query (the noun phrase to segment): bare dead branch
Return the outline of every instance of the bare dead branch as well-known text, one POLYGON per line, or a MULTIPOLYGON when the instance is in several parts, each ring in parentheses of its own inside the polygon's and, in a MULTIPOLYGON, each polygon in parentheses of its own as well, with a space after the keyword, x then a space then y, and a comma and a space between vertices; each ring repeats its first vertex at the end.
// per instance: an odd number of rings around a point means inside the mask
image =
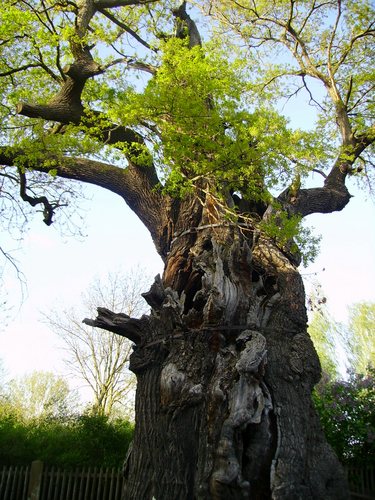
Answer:
POLYGON ((94 320, 86 318, 83 321, 84 324, 95 327, 104 329, 112 332, 116 334, 127 338, 137 344, 141 343, 144 334, 145 322, 147 322, 146 316, 140 319, 131 318, 127 315, 122 313, 115 313, 105 308, 97 307, 98 317, 94 320))

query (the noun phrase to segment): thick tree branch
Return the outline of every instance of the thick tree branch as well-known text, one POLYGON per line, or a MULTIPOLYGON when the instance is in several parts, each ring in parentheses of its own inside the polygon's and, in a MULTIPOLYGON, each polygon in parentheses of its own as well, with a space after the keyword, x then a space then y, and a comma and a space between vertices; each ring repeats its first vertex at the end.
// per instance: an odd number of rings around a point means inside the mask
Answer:
MULTIPOLYGON (((300 215, 303 217, 316 213, 331 213, 335 211, 341 211, 348 203, 351 197, 351 196, 345 185, 341 185, 339 190, 332 187, 327 187, 304 189, 300 189, 296 197, 293 197, 287 205, 288 211, 291 215, 300 215)), ((282 197, 279 197, 279 201, 283 201, 282 197)))
POLYGON ((98 307, 97 310, 98 314, 96 320, 85 318, 82 323, 92 327, 101 328, 116 334, 127 338, 136 344, 140 344, 142 341, 146 327, 147 319, 144 315, 141 319, 132 318, 125 314, 121 313, 115 313, 103 307, 98 307))
MULTIPOLYGON (((109 123, 105 116, 95 111, 89 111, 85 113, 81 100, 81 95, 86 82, 90 78, 103 72, 103 68, 93 60, 89 48, 85 47, 74 39, 71 43, 71 48, 74 58, 74 62, 63 70, 67 77, 58 93, 46 104, 20 103, 17 107, 18 113, 29 117, 55 121, 65 124, 71 123, 95 129, 95 136, 105 144, 127 144, 126 156, 128 161, 128 167, 123 169, 110 165, 85 159, 53 158, 47 153, 49 160, 53 160, 57 164, 56 171, 58 176, 98 185, 120 195, 150 231, 155 244, 161 255, 165 257, 166 244, 162 228, 164 223, 163 218, 164 213, 161 193, 156 188, 159 182, 154 168, 151 159, 144 160, 144 142, 142 137, 134 131, 120 125, 109 123), (142 154, 142 160, 140 160, 140 149, 142 154)), ((76 20, 76 32, 78 39, 82 39, 97 8, 92 0, 86 0, 80 4, 76 20)), ((29 165, 32 169, 49 172, 51 162, 48 169, 41 165, 29 165)), ((12 161, 16 160, 16 156, 4 164, 13 165, 12 161)))
POLYGON ((83 107, 80 102, 73 104, 72 102, 68 105, 64 104, 64 99, 60 102, 56 102, 52 104, 42 104, 18 103, 16 110, 18 114, 31 118, 41 118, 48 121, 55 121, 63 124, 67 124, 71 123, 75 124, 79 124, 83 113, 83 107))
MULTIPOLYGON (((82 75, 82 68, 74 64, 66 70, 69 74, 75 77, 75 79, 69 77, 58 94, 48 103, 43 105, 24 103, 19 103, 17 107, 18 113, 33 118, 41 118, 47 120, 56 121, 65 124, 71 123, 78 124, 82 123, 86 127, 94 126, 97 131, 97 125, 102 121, 104 124, 100 131, 96 133, 96 137, 104 143, 108 145, 113 144, 124 143, 128 145, 128 159, 132 166, 127 171, 132 171, 132 181, 134 186, 139 184, 135 179, 137 170, 141 179, 146 178, 151 183, 150 188, 152 191, 158 183, 157 175, 151 161, 148 166, 143 168, 137 162, 137 157, 139 153, 138 147, 144 145, 143 138, 131 129, 115 124, 107 124, 106 117, 95 111, 90 111, 85 114, 83 106, 80 101, 80 97, 85 81, 85 77, 80 78, 82 75)), ((86 70, 86 76, 90 74, 90 70, 86 70)), ((95 181, 84 181, 85 182, 91 182, 95 184, 95 181)), ((143 180, 139 182, 143 184, 143 180)))
POLYGON ((173 10, 173 14, 176 19, 176 38, 185 38, 188 34, 189 40, 189 47, 192 48, 196 46, 202 46, 201 38, 199 32, 195 23, 187 13, 186 10, 186 1, 183 1, 178 9, 173 10), (186 27, 187 33, 184 32, 186 27))
MULTIPOLYGON (((138 164, 137 157, 139 157, 139 145, 144 146, 143 138, 132 130, 120 125, 108 123, 107 118, 98 112, 92 110, 85 112, 81 99, 83 89, 87 80, 103 72, 105 68, 96 63, 92 57, 89 49, 75 40, 71 42, 71 49, 74 56, 74 62, 63 69, 64 73, 67 77, 60 90, 47 104, 19 103, 17 107, 17 112, 25 116, 64 123, 82 124, 87 128, 99 129, 98 124, 103 124, 100 131, 96 133, 96 137, 105 144, 111 144, 124 143, 128 146, 127 157, 130 165, 126 175, 132 178, 132 187, 142 186, 142 194, 146 195, 144 191, 145 181, 150 184, 149 189, 153 190, 158 182, 154 168, 150 165, 145 168, 138 164)), ((97 4, 91 0, 84 0, 79 6, 76 21, 76 34, 80 40, 85 35, 92 17, 98 8, 97 4)), ((125 5, 135 5, 142 2, 129 2, 125 5)), ((128 203, 132 196, 124 196, 128 203)), ((96 180, 92 181, 83 180, 96 184, 96 180)), ((132 201, 128 204, 135 205, 132 201)))
POLYGON ((375 134, 372 128, 367 133, 356 137, 354 145, 348 149, 346 146, 343 146, 339 156, 328 175, 326 176, 323 187, 306 189, 301 189, 296 193, 292 193, 289 189, 280 195, 279 199, 286 207, 290 214, 297 214, 303 217, 315 213, 329 213, 342 210, 350 200, 351 196, 345 184, 347 175, 351 172, 355 161, 368 146, 375 141, 375 134))
POLYGON ((48 120, 57 121, 63 123, 72 123, 79 124, 83 113, 83 107, 81 99, 81 95, 86 82, 89 79, 104 72, 104 69, 94 61, 88 49, 85 49, 80 51, 73 63, 63 68, 63 72, 66 78, 60 89, 50 101, 46 104, 19 103, 17 107, 17 112, 25 116, 36 118, 42 118, 48 120))
MULTIPOLYGON (((95 137, 107 145, 122 143, 129 145, 129 153, 132 157, 134 162, 137 150, 135 145, 144 145, 144 141, 142 137, 131 129, 117 124, 109 123, 105 116, 98 112, 91 110, 85 111, 83 105, 78 102, 69 101, 68 105, 66 101, 70 97, 64 98, 59 101, 56 95, 53 101, 44 105, 25 103, 19 103, 17 106, 17 112, 22 115, 32 118, 40 118, 46 120, 59 122, 62 124, 70 124, 83 125, 87 128, 93 127, 95 130, 95 137), (101 127, 97 127, 100 123, 104 123, 101 127)), ((154 171, 153 167, 149 166, 149 170, 154 171)))
MULTIPOLYGON (((63 73, 65 80, 60 89, 56 94, 47 104, 19 103, 17 107, 17 112, 26 116, 44 118, 42 119, 57 121, 63 123, 80 123, 83 115, 83 108, 81 95, 87 80, 104 72, 108 66, 100 66, 93 58, 90 52, 90 48, 86 46, 83 40, 89 28, 90 21, 100 7, 98 2, 91 0, 84 0, 79 3, 76 15, 75 30, 75 35, 71 38, 70 43, 71 51, 74 59, 73 63, 63 68, 63 73)), ((145 3, 141 1, 137 2, 109 2, 108 7, 114 7, 122 5, 135 5, 145 3)), ((107 133, 107 137, 103 136, 103 140, 108 143, 110 133, 107 133)), ((110 14, 108 14, 111 19, 116 19, 110 14)), ((111 130, 115 127, 110 127, 111 130)))
POLYGON ((158 188, 159 182, 153 167, 135 165, 129 162, 127 167, 123 169, 117 166, 84 158, 58 157, 50 153, 45 153, 46 167, 41 160, 36 164, 25 165, 25 155, 23 151, 13 148, 0 147, 0 164, 10 166, 17 166, 17 158, 22 157, 22 167, 42 172, 49 173, 52 163, 57 176, 64 178, 91 184, 104 188, 122 197, 131 209, 140 219, 150 232, 156 247, 162 258, 165 258, 168 246, 164 229, 168 224, 166 220, 167 214, 168 197, 164 196, 158 188))

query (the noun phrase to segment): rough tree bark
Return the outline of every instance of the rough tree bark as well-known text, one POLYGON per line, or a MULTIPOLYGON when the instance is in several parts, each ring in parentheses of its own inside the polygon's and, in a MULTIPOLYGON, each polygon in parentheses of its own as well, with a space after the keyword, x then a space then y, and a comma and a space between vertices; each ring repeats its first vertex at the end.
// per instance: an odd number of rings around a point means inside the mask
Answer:
POLYGON ((136 427, 133 445, 126 462, 125 473, 127 478, 124 499, 260 499, 347 499, 347 485, 341 466, 325 440, 311 400, 311 390, 320 377, 320 364, 306 329, 305 295, 302 280, 295 266, 270 240, 265 239, 250 227, 229 224, 208 196, 205 200, 193 198, 183 200, 175 214, 174 235, 170 242, 163 278, 158 277, 145 298, 152 308, 150 316, 135 320, 100 309, 97 319, 88 323, 126 335, 135 343, 130 366, 137 376, 136 427))

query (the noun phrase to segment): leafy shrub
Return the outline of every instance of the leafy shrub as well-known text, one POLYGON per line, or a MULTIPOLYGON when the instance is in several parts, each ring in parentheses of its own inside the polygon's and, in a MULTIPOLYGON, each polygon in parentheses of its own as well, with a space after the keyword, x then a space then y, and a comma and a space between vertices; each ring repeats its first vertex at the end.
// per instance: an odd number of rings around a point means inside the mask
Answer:
POLYGON ((129 421, 119 420, 109 421, 106 416, 86 415, 76 416, 65 420, 49 419, 43 419, 23 421, 15 412, 1 408, 0 413, 0 464, 5 465, 11 464, 15 465, 28 464, 32 461, 38 459, 51 465, 62 466, 111 466, 116 467, 122 464, 133 434, 133 426, 129 421))
POLYGON ((349 381, 337 381, 329 382, 315 391, 314 398, 316 407, 320 415, 321 420, 327 439, 343 463, 356 465, 365 464, 375 464, 375 370, 370 370, 367 375, 351 374, 349 381))

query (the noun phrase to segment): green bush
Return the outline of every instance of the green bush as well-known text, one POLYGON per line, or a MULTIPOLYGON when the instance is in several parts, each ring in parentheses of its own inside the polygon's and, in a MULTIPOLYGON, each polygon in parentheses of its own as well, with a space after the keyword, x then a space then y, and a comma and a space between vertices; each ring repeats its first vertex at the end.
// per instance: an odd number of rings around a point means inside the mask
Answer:
POLYGON ((34 454, 30 437, 28 426, 19 421, 16 414, 11 413, 1 412, 0 417, 0 464, 26 464, 31 462, 34 458, 34 454))
POLYGON ((38 459, 50 465, 63 466, 109 466, 114 467, 121 466, 124 459, 133 434, 133 426, 130 422, 118 419, 111 422, 106 416, 86 415, 76 416, 65 420, 43 419, 23 421, 17 414, 3 409, 0 412, 0 465, 15 465, 28 464, 32 461, 38 459))
POLYGON ((367 375, 352 374, 348 381, 337 381, 329 382, 321 386, 315 391, 314 398, 316 407, 320 415, 321 420, 327 439, 343 463, 355 465, 369 464, 375 464, 375 371, 371 369, 367 375))

